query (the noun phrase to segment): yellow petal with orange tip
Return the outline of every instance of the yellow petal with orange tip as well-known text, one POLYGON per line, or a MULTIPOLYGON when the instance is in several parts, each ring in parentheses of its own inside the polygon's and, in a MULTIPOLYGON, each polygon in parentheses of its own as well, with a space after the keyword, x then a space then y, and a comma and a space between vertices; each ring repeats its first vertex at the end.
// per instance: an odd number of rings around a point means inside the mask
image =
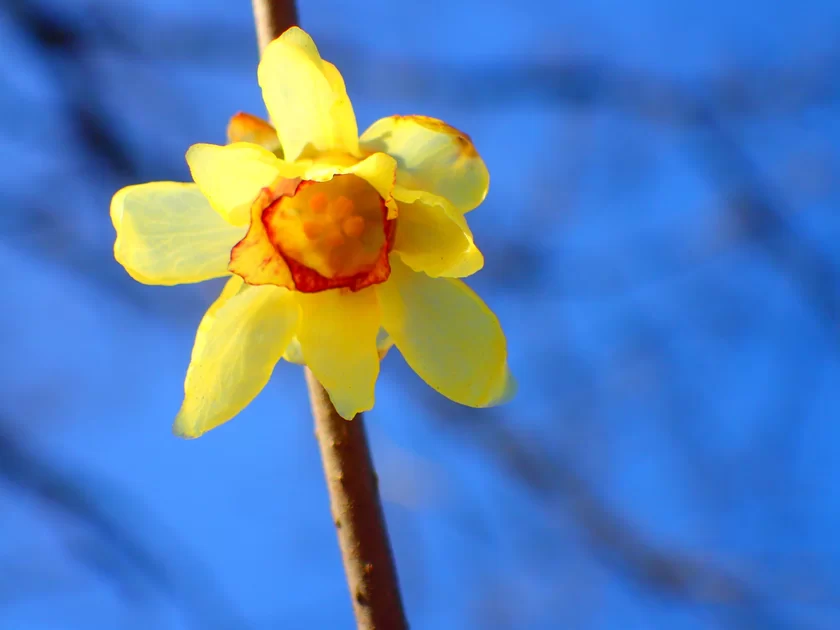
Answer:
POLYGON ((452 207, 446 199, 429 193, 407 190, 397 186, 394 193, 399 205, 399 222, 393 249, 405 264, 415 271, 423 272, 433 277, 466 277, 481 269, 484 262, 483 256, 474 243, 472 234, 463 215, 452 207))
POLYGON ((258 78, 266 106, 279 136, 285 159, 294 161, 301 157, 311 157, 318 153, 333 151, 358 156, 358 130, 354 113, 342 78, 335 66, 323 60, 310 36, 298 27, 291 27, 265 48, 258 70, 258 78))
POLYGON ((376 295, 371 287, 357 292, 339 289, 307 294, 297 294, 301 310, 301 324, 297 335, 303 360, 327 391, 333 404, 340 415, 349 421, 358 413, 372 408, 374 404, 374 389, 379 370, 379 356, 377 348, 377 336, 380 329, 380 319, 376 295))
POLYGON ((407 188, 426 191, 446 198, 462 213, 473 209, 483 201, 489 188, 489 172, 468 135, 437 119, 423 116, 393 116, 376 121, 366 130, 360 140, 360 148, 366 152, 384 152, 396 158, 398 165, 397 183, 407 188))
POLYGON ((113 196, 110 209, 111 218, 117 234, 114 249, 115 258, 135 280, 146 284, 167 285, 198 282, 212 278, 230 275, 227 268, 231 248, 244 236, 244 227, 231 226, 215 211, 195 184, 168 182, 153 182, 123 188, 113 196))
POLYGON ((245 142, 259 145, 273 153, 280 151, 281 147, 276 131, 270 123, 260 118, 244 112, 240 112, 231 117, 227 130, 228 143, 236 143, 245 142))
POLYGON ((278 158, 271 152, 257 144, 245 143, 237 143, 228 145, 195 144, 187 151, 186 158, 193 178, 212 205, 226 221, 234 225, 243 225, 249 222, 251 205, 263 187, 268 186, 280 176, 292 178, 302 171, 301 167, 289 164, 278 158))
POLYGON ((430 386, 453 401, 472 407, 487 407, 505 402, 515 393, 515 382, 508 371, 506 340, 498 319, 482 300, 463 281, 446 278, 432 278, 422 273, 415 273, 392 255, 391 260, 391 275, 388 281, 375 287, 378 298, 383 327, 393 339, 397 348, 414 371, 430 386))
POLYGON ((292 293, 286 290, 272 286, 253 287, 245 285, 239 277, 235 276, 229 280, 220 296, 208 310, 199 326, 184 386, 185 396, 174 425, 174 432, 182 437, 195 438, 232 418, 248 405, 266 385, 276 364, 296 331, 299 320, 299 309, 292 293))

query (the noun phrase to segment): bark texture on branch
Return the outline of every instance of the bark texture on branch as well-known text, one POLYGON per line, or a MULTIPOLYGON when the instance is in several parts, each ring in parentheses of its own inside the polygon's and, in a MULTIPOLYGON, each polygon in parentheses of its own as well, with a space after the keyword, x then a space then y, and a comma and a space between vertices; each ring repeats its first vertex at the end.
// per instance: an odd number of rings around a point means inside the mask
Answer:
POLYGON ((315 420, 316 436, 320 447, 332 510, 357 623, 358 629, 399 630, 407 628, 396 572, 378 491, 378 481, 371 458, 362 413, 350 421, 343 419, 334 409, 325 390, 307 368, 306 375, 315 420))

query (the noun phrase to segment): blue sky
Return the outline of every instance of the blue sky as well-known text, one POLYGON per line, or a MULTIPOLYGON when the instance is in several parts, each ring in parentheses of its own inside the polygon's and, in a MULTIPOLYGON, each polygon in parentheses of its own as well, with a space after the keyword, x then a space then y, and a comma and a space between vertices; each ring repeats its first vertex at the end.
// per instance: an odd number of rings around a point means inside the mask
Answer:
MULTIPOLYGON (((393 351, 386 360, 368 423, 409 617, 417 629, 572 629, 833 628, 840 624, 838 428, 838 191, 837 43, 840 4, 829 2, 522 2, 338 3, 317 0, 300 4, 301 22, 345 76, 361 129, 383 115, 421 113, 442 118, 470 134, 491 170, 491 192, 470 223, 488 264, 470 283, 501 317, 521 390, 516 401, 496 411, 470 412, 438 399, 393 351)), ((0 10, 3 195, 0 265, 5 271, 0 428, 102 510, 122 537, 113 538, 10 478, 0 488, 0 628, 352 628, 352 618, 299 367, 281 363, 262 395, 234 421, 191 443, 170 435, 196 326, 220 285, 140 287, 111 259, 110 195, 128 182, 189 177, 182 155, 191 143, 223 141, 227 118, 238 110, 263 113, 256 77, 257 52, 248 2, 38 2, 28 3, 75 35, 81 45, 47 48, 17 11, 0 10), (144 566, 131 544, 155 560, 144 566)))

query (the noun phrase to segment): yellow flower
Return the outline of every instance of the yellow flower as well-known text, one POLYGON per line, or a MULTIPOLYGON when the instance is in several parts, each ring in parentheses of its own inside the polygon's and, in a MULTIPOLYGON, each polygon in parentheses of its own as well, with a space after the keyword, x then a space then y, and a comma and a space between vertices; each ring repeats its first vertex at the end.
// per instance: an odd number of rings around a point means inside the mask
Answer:
POLYGON ((110 212, 116 232, 115 256, 133 278, 146 284, 171 285, 228 276, 226 287, 200 323, 186 379, 184 401, 175 422, 175 433, 194 438, 234 417, 264 388, 279 358, 307 364, 326 389, 339 413, 346 418, 372 408, 381 356, 394 343, 409 364, 430 386, 456 402, 480 408, 509 399, 514 387, 507 366, 506 342, 496 315, 460 280, 484 266, 463 214, 481 204, 490 183, 487 170, 468 136, 436 119, 419 116, 395 116, 378 120, 359 138, 354 113, 338 69, 321 58, 310 36, 294 27, 267 46, 257 74, 267 108, 276 126, 242 113, 230 120, 228 146, 194 144, 185 155, 195 183, 157 182, 127 187, 114 194, 110 212))

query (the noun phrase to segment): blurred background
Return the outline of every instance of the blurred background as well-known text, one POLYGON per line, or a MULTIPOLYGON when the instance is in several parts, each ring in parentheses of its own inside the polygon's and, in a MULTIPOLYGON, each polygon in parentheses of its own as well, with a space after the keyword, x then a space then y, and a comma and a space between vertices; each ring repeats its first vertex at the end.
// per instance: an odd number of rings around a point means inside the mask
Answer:
MULTIPOLYGON (((475 412, 449 403, 423 384, 394 350, 387 356, 368 423, 408 613, 414 629, 525 630, 560 629, 840 629, 840 227, 840 39, 840 3, 828 0, 794 2, 453 0, 418 3, 300 1, 301 22, 344 75, 362 130, 382 115, 422 113, 443 119, 470 133, 491 170, 491 193, 469 221, 488 262, 470 282, 499 315, 507 333, 520 396, 506 407, 475 412)), ((0 322, 0 629, 340 629, 354 625, 300 368, 281 362, 265 392, 234 421, 191 443, 170 435, 197 323, 221 287, 216 283, 168 288, 137 285, 113 259, 109 198, 122 185, 153 180, 189 180, 183 154, 192 142, 224 142, 227 119, 239 110, 265 114, 256 81, 257 50, 250 3, 213 0, 5 0, 0 3, 0 191, 0 259, 4 286, 0 322)))

